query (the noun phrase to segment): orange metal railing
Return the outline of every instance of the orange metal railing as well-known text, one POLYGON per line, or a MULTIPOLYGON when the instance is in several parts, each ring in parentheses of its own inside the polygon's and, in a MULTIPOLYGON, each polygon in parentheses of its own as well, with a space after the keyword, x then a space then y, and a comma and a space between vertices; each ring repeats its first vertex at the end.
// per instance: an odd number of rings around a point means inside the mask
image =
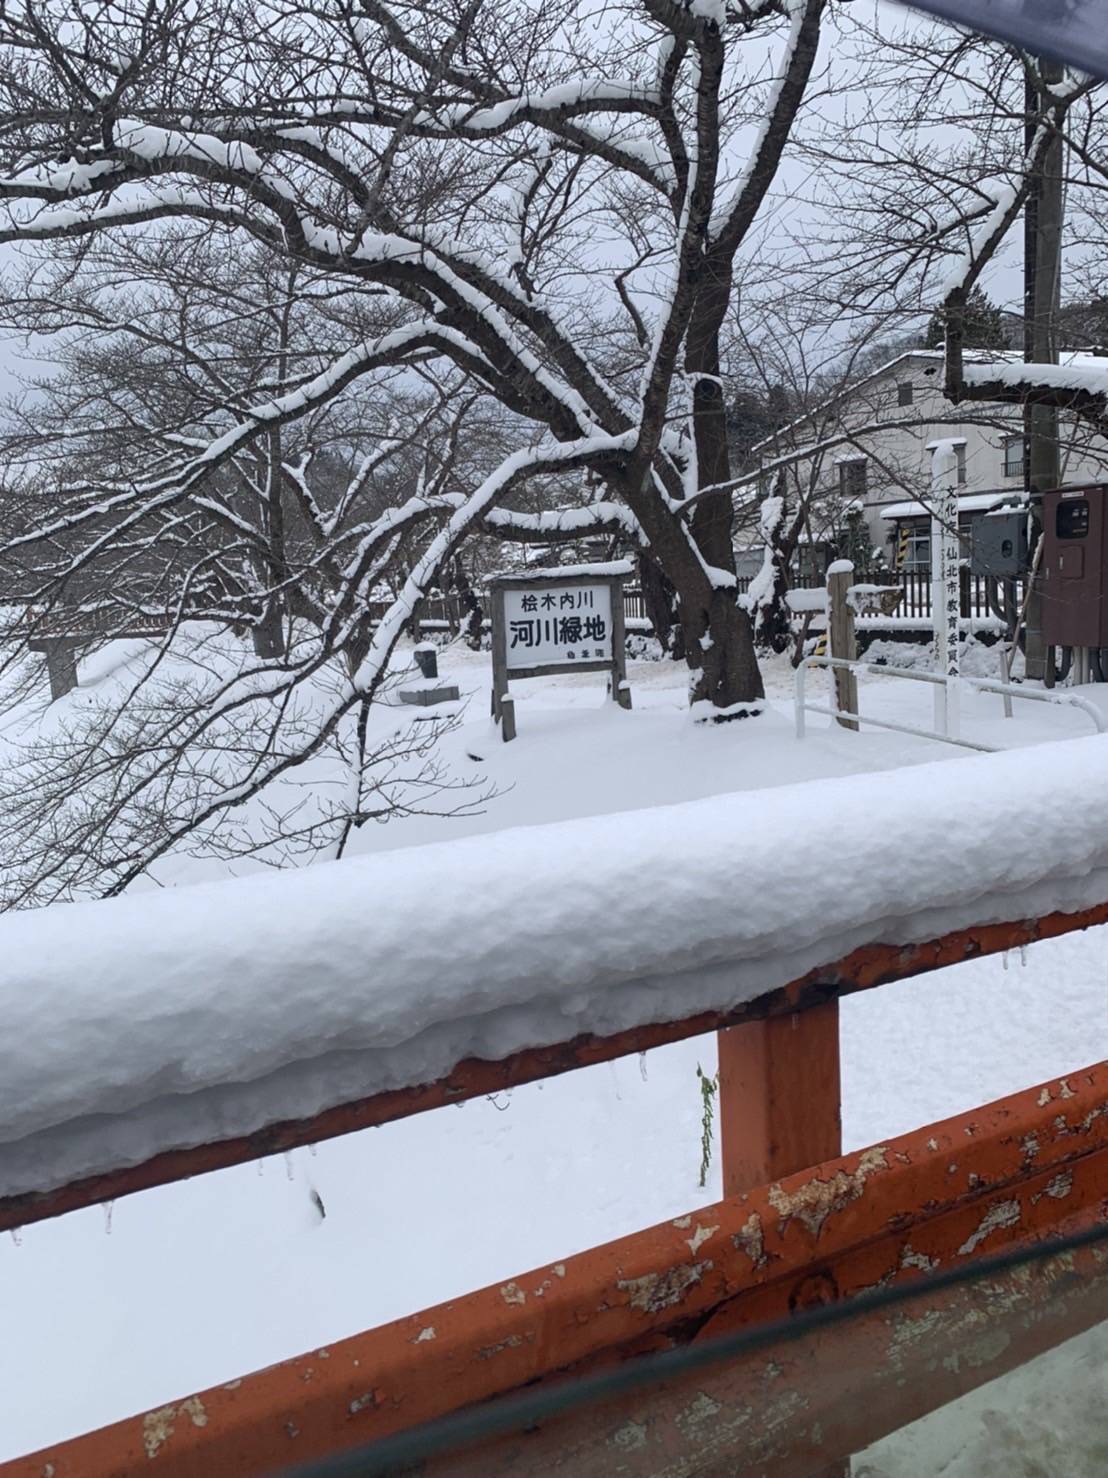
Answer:
MULTIPOLYGON (((1108 1186, 1108 1064, 1101 1064, 859 1153, 838 1155, 837 999, 843 994, 1107 921, 1108 903, 1085 911, 962 931, 922 945, 867 947, 741 1007, 605 1037, 586 1037, 498 1062, 465 1061, 439 1081, 385 1094, 246 1137, 182 1151, 52 1192, 0 1202, 0 1226, 9 1226, 495 1090, 720 1027, 724 1202, 504 1282, 4 1466, 4 1478, 99 1478, 134 1473, 153 1460, 166 1475, 270 1473, 358 1446, 510 1393, 788 1315, 798 1307, 843 1299, 970 1261, 983 1254, 1103 1220, 1108 1186)), ((485 1451, 474 1473, 605 1472, 581 1464, 581 1427, 572 1436, 485 1451)), ((659 1441, 638 1451, 628 1473, 668 1472, 677 1415, 646 1427, 659 1441)), ((841 1452, 854 1451, 866 1423, 862 1402, 856 1423, 839 1421, 841 1452)), ((797 1387, 798 1421, 819 1403, 797 1387)))
MULTIPOLYGON (((1108 1065, 1101 1065, 851 1155, 471 1294, 41 1452, 0 1469, 6 1478, 116 1478, 142 1470, 152 1457, 162 1478, 272 1473, 407 1429, 513 1391, 788 1316, 797 1308, 849 1298, 905 1280, 1102 1219, 1108 1179, 1108 1065)), ((562 1445, 507 1443, 499 1454, 486 1452, 474 1473, 604 1472, 603 1467, 564 1466, 583 1436, 580 1426, 562 1445)), ((649 1395, 630 1398, 626 1416, 653 1437, 628 1472, 667 1471, 681 1424, 642 1420, 649 1395)), ((864 1401, 857 1396, 838 1439, 844 1454, 873 1439, 864 1401)), ((782 1449, 810 1431, 820 1392, 797 1393, 782 1449)), ((1087 1323, 1108 1315, 1104 1296, 1083 1302, 1087 1323)), ((787 1378, 773 1389, 778 1396, 792 1389, 787 1378)), ((1080 1314, 1068 1318, 1067 1333, 1080 1326, 1080 1314)), ((981 1360, 980 1379, 994 1368, 981 1360)), ((922 1392, 909 1394, 926 1409, 922 1392)))

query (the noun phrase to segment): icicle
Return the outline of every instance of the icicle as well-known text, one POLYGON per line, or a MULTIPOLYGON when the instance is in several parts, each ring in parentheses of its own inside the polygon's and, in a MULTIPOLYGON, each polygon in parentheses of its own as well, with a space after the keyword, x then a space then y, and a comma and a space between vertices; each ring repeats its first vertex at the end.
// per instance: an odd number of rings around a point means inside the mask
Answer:
POLYGON ((310 1143, 308 1147, 310 1156, 314 1159, 317 1155, 318 1146, 314 1143, 310 1143))
POLYGON ((1027 963, 1027 949, 1026 945, 1022 944, 1020 946, 1020 958, 1021 966, 1026 967, 1027 963))
POLYGON ((112 1228, 112 1218, 114 1206, 114 1199, 101 1203, 105 1221, 105 1234, 110 1236, 112 1228))
POLYGON ((639 1053, 639 1065, 640 1073, 643 1083, 648 1081, 646 1058, 645 1050, 639 1053))
POLYGON ((620 1092, 619 1081, 614 1062, 609 1061, 608 1066, 617 1102, 622 1102, 622 1096, 620 1092))
POLYGON ((22 1237, 21 1230, 17 1228, 10 1228, 10 1236, 14 1245, 18 1247, 22 1245, 22 1237))
POLYGON ((1002 954, 1002 961, 1003 969, 1006 973, 1009 968, 1009 951, 1005 950, 1002 954))
POLYGON ((292 1155, 290 1151, 284 1151, 283 1155, 286 1171, 288 1181, 292 1182, 294 1179, 294 1168, 292 1155))
POLYGON ((310 1198, 322 1221, 326 1218, 326 1212, 322 1198, 316 1189, 312 1188, 310 1192, 310 1198))

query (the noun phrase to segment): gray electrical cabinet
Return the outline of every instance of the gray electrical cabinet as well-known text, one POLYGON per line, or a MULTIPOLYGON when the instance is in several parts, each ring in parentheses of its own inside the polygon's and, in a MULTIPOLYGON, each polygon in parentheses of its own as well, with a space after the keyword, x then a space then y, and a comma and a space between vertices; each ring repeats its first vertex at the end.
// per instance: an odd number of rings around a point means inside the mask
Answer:
POLYGON ((1012 508, 990 513, 973 521, 970 567, 972 574, 1004 579, 1013 578, 1026 572, 1029 564, 1029 553, 1027 528, 1028 518, 1026 509, 1012 508))

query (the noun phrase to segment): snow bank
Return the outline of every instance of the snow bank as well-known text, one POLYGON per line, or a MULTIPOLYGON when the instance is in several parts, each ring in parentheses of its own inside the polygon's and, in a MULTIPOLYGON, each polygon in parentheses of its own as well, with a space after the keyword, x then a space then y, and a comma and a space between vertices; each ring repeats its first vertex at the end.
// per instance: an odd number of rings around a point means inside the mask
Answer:
POLYGON ((1108 898, 1108 743, 1096 736, 1037 748, 502 832, 283 873, 7 915, 0 926, 0 1194, 19 1193, 143 1159, 158 1151, 252 1130, 381 1090, 439 1077, 467 1054, 499 1057, 517 1049, 671 1018, 752 998, 865 942, 907 942, 968 925, 1081 907, 1108 898))

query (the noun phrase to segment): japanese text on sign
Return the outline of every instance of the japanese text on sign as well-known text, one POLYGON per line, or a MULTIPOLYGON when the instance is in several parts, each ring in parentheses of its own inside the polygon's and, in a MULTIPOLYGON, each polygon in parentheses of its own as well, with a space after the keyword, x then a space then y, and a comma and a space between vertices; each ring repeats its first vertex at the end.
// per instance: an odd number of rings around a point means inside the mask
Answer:
POLYGON ((505 614, 507 665, 509 669, 582 663, 610 662, 612 658, 611 590, 608 585, 591 584, 576 586, 550 586, 538 590, 505 590, 505 614))

